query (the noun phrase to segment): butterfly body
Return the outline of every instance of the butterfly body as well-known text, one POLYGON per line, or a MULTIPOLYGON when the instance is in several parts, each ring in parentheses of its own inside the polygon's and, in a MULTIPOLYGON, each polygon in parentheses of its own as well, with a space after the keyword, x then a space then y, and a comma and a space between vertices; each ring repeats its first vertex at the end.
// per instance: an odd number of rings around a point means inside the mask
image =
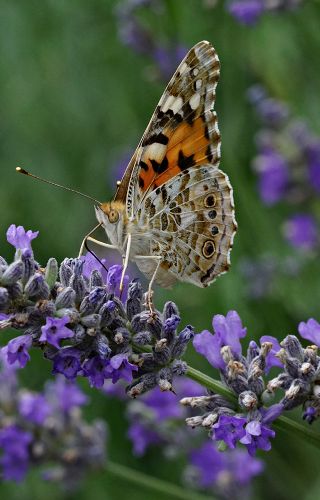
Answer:
POLYGON ((111 242, 120 252, 136 262, 141 271, 164 287, 170 286, 177 280, 193 283, 201 287, 207 286, 219 275, 227 271, 230 264, 230 252, 237 226, 235 220, 232 188, 228 178, 219 168, 220 154, 220 136, 216 114, 213 110, 215 91, 220 71, 220 65, 216 52, 208 42, 200 42, 190 50, 171 79, 129 164, 112 202, 103 204, 96 209, 97 216, 111 242))

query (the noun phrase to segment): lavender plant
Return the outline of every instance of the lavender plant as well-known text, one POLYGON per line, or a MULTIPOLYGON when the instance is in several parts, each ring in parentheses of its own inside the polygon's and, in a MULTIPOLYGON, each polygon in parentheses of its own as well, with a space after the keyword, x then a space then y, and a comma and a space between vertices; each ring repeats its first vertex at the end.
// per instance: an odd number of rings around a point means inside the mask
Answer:
POLYGON ((221 453, 215 443, 208 441, 205 434, 198 428, 193 430, 183 424, 184 419, 190 417, 196 411, 184 406, 177 404, 177 400, 185 394, 189 394, 195 397, 203 396, 206 391, 201 385, 189 379, 182 377, 174 381, 175 393, 169 392, 161 392, 159 388, 155 388, 137 400, 129 402, 127 406, 127 413, 129 424, 128 435, 133 445, 133 451, 136 456, 143 456, 150 446, 161 446, 161 450, 166 460, 175 460, 184 456, 187 463, 183 472, 183 481, 188 483, 190 487, 202 489, 212 493, 221 498, 243 498, 248 495, 253 477, 257 475, 263 471, 263 462, 248 455, 245 450, 229 451, 221 453))
MULTIPOLYGON (((18 333, 1 350, 7 370, 25 367, 29 361, 31 348, 40 349, 52 365, 53 373, 64 377, 67 381, 55 383, 67 386, 78 377, 86 377, 92 387, 105 389, 106 383, 127 382, 125 395, 133 398, 149 392, 129 408, 129 418, 134 418, 129 431, 136 453, 141 454, 152 443, 166 443, 167 454, 183 450, 189 457, 190 464, 185 477, 197 475, 199 487, 216 486, 225 471, 237 478, 237 463, 244 451, 238 449, 235 455, 221 455, 219 450, 243 445, 249 453, 247 478, 242 475, 243 485, 262 469, 253 457, 258 449, 271 450, 271 439, 275 437, 274 425, 283 426, 309 438, 314 443, 319 443, 319 436, 303 426, 283 417, 283 413, 297 407, 302 407, 302 418, 311 424, 320 414, 319 391, 319 367, 320 325, 314 318, 299 324, 299 335, 313 344, 304 348, 296 336, 289 335, 280 344, 274 337, 262 336, 259 347, 254 341, 250 341, 247 352, 243 353, 240 340, 247 334, 239 315, 233 310, 225 316, 215 315, 213 319, 214 335, 206 330, 196 335, 190 324, 177 333, 181 321, 177 305, 167 301, 162 312, 150 310, 144 303, 141 283, 126 277, 124 294, 119 293, 121 266, 113 266, 108 270, 92 256, 75 259, 65 259, 59 267, 55 259, 51 257, 44 269, 34 258, 31 242, 39 233, 11 225, 7 233, 7 241, 16 248, 14 261, 9 264, 2 258, 0 264, 0 329, 18 333), (187 345, 192 339, 195 350, 206 357, 209 362, 220 374, 220 382, 192 368, 183 359, 187 345), (210 481, 206 478, 204 453, 209 453, 209 462, 216 463, 210 481), (196 410, 196 414, 187 414, 170 403, 177 402, 176 390, 183 406, 196 410), (197 381, 203 387, 186 385, 183 375, 197 381), (269 371, 274 366, 279 372, 276 377, 270 378, 269 371), (206 434, 201 429, 208 431, 211 441, 203 443, 206 434), (189 427, 198 429, 191 440, 189 427), (181 418, 186 418, 187 428, 181 426, 181 418), (283 393, 279 400, 278 391, 283 393)), ((18 423, 4 420, 1 425, 0 443, 4 451, 2 468, 8 467, 8 477, 22 478, 29 463, 32 433, 18 423), (21 458, 21 473, 10 472, 10 464, 15 467, 15 449, 21 458)), ((43 395, 19 396, 17 406, 21 418, 42 425, 52 413, 47 388, 43 395)), ((60 404, 68 404, 73 397, 59 395, 60 404)))
POLYGON ((167 82, 180 62, 186 54, 187 50, 183 45, 168 39, 166 43, 162 43, 155 35, 154 30, 148 27, 148 23, 144 22, 139 15, 140 8, 146 8, 157 16, 163 16, 165 11, 165 6, 161 0, 127 0, 118 5, 115 12, 117 21, 119 37, 123 44, 129 47, 137 53, 142 55, 146 55, 153 63, 153 70, 148 72, 148 75, 152 74, 156 78, 163 80, 167 82))
POLYGON ((227 4, 227 9, 239 23, 246 25, 254 25, 264 14, 291 11, 296 9, 303 4, 303 0, 229 0, 227 4))
POLYGON ((82 475, 90 470, 104 467, 105 463, 106 429, 104 422, 97 420, 89 424, 83 419, 81 407, 89 401, 84 393, 73 383, 61 376, 52 381, 46 383, 43 391, 39 393, 19 387, 18 381, 19 361, 9 363, 5 354, 1 351, 0 364, 0 379, 1 383, 0 398, 0 445, 1 455, 0 462, 1 474, 4 480, 23 481, 29 469, 35 466, 41 469, 42 478, 48 480, 62 482, 67 489, 77 486, 82 475))
POLYGON ((291 213, 283 225, 283 234, 291 246, 310 254, 319 250, 319 223, 315 207, 320 192, 320 139, 310 131, 305 122, 294 117, 287 106, 283 103, 268 96, 265 90, 260 86, 254 86, 248 92, 249 99, 254 106, 262 124, 261 130, 257 133, 256 140, 258 152, 252 166, 258 175, 258 188, 261 199, 266 205, 271 206, 281 202, 287 205, 291 213))
POLYGON ((143 303, 141 284, 135 279, 129 285, 127 276, 125 280, 125 289, 121 300, 119 290, 122 268, 116 264, 107 271, 91 256, 75 259, 65 259, 58 270, 56 259, 50 258, 46 267, 42 268, 34 259, 31 243, 38 233, 11 225, 7 233, 7 239, 16 249, 15 260, 9 265, 1 258, 0 296, 1 306, 0 329, 12 328, 24 334, 12 338, 4 349, 9 363, 17 362, 23 368, 30 359, 29 351, 31 346, 41 349, 44 355, 52 364, 54 374, 61 373, 70 381, 79 376, 87 377, 92 387, 102 387, 105 379, 111 379, 114 384, 120 379, 124 379, 130 384, 127 389, 129 396, 134 397, 158 385, 163 390, 172 390, 172 375, 183 375, 186 370, 186 363, 180 360, 189 342, 194 336, 193 329, 189 324, 177 334, 180 318, 175 303, 167 302, 162 313, 155 311, 151 313, 143 303), (142 347, 149 348, 150 352, 140 352, 142 347))

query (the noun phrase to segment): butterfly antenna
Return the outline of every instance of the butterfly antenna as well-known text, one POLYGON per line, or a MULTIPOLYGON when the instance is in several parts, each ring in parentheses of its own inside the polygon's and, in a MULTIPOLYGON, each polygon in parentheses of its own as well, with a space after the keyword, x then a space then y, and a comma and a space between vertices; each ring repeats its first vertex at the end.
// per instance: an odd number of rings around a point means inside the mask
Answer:
POLYGON ((86 238, 84 242, 84 246, 89 253, 96 259, 105 270, 107 273, 108 271, 108 269, 93 251, 89 248, 88 243, 88 239, 86 238))
POLYGON ((84 238, 82 242, 78 257, 79 259, 82 255, 84 247, 100 264, 108 273, 108 269, 93 251, 89 248, 88 243, 88 239, 102 224, 100 223, 94 227, 84 238))
POLYGON ((67 187, 51 181, 45 179, 31 173, 20 167, 16 167, 17 172, 41 181, 43 182, 51 185, 68 191, 74 193, 91 200, 92 201, 101 206, 102 203, 94 198, 77 190, 67 187))

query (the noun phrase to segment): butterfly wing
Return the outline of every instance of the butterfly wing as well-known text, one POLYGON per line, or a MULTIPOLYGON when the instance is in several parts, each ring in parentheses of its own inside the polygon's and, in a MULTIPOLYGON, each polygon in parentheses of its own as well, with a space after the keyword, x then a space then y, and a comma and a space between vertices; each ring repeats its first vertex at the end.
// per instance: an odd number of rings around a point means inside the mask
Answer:
MULTIPOLYGON (((187 281, 201 287, 207 286, 219 275, 227 271, 230 264, 230 253, 236 228, 232 190, 228 177, 219 168, 221 143, 216 114, 213 110, 215 91, 220 72, 219 58, 210 43, 203 41, 193 47, 179 66, 164 92, 147 128, 122 180, 115 199, 126 203, 128 217, 147 230, 150 246, 146 255, 157 255, 163 257, 155 279, 162 287, 171 286, 176 280, 187 281)), ((156 261, 147 258, 136 261, 138 266, 150 278, 156 268, 156 261)))
POLYGON ((196 167, 192 167, 182 172, 160 187, 149 194, 140 215, 141 219, 148 222, 151 236, 151 254, 164 256, 156 280, 163 286, 170 286, 173 279, 189 282, 201 287, 205 287, 215 280, 217 276, 227 271, 230 264, 230 253, 237 226, 234 216, 234 206, 232 190, 228 177, 220 170, 210 164, 206 164, 196 167))
POLYGON ((220 70, 220 65, 218 57, 214 49, 209 42, 202 41, 192 48, 181 63, 170 81, 129 164, 115 196, 115 200, 125 202, 127 209, 127 215, 133 218, 143 200, 149 192, 160 186, 179 173, 187 168, 209 162, 214 165, 218 165, 220 158, 220 136, 216 114, 212 109, 215 101, 215 89, 218 81, 220 70))

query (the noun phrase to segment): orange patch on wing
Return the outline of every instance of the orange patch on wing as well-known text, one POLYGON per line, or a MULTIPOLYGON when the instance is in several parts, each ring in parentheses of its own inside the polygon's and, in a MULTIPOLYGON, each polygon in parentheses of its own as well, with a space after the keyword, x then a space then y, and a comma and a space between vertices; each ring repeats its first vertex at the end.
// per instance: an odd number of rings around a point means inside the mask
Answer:
POLYGON ((160 163, 154 164, 154 160, 148 157, 148 147, 142 155, 141 160, 144 164, 144 168, 140 168, 139 177, 140 188, 144 192, 150 188, 158 187, 171 179, 185 168, 189 168, 187 165, 183 166, 181 159, 181 155, 185 158, 190 158, 191 166, 196 166, 204 163, 207 156, 207 149, 211 142, 206 136, 205 129, 206 125, 200 116, 191 125, 186 122, 183 122, 173 130, 169 128, 163 130, 163 134, 170 138, 166 150, 160 163))

